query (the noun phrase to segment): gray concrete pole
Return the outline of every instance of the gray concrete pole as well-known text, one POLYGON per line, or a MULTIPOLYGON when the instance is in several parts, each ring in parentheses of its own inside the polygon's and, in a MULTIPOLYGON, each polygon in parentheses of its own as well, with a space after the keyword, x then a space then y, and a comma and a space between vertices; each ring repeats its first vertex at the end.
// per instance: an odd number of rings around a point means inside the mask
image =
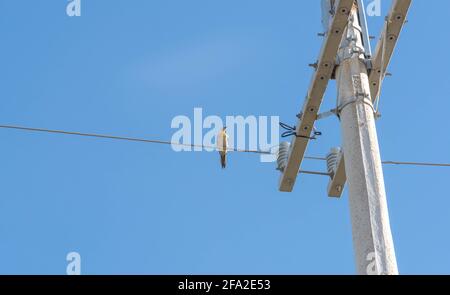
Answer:
POLYGON ((357 6, 354 5, 347 32, 344 36, 338 56, 340 64, 337 69, 338 107, 340 114, 346 172, 349 186, 349 198, 357 274, 380 274, 397 275, 398 271, 389 219, 382 167, 375 123, 375 116, 370 93, 370 88, 366 64, 360 50, 364 49, 359 21, 357 6))

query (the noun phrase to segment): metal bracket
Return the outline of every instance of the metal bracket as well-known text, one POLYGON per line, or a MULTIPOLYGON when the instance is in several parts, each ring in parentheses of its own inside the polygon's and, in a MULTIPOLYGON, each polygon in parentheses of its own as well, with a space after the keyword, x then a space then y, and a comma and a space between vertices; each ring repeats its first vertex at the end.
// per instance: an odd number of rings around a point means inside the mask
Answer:
POLYGON ((361 28, 361 32, 365 49, 365 55, 366 59, 370 59, 372 56, 372 52, 370 40, 370 36, 368 30, 367 19, 365 10, 365 6, 363 0, 357 0, 358 6, 359 16, 361 28))

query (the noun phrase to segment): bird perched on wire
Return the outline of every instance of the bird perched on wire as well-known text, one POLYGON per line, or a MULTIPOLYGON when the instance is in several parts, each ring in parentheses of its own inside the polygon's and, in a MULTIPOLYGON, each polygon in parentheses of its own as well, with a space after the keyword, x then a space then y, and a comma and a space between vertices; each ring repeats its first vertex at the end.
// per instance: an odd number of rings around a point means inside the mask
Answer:
POLYGON ((226 132, 227 127, 225 126, 219 133, 217 137, 217 148, 219 152, 220 156, 222 169, 225 169, 226 167, 226 158, 228 146, 228 136, 226 132))

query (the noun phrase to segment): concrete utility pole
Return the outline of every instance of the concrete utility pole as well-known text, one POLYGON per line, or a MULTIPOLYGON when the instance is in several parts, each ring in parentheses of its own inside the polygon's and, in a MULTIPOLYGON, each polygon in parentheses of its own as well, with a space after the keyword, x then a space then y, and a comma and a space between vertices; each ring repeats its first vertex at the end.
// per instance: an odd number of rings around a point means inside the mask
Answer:
POLYGON ((367 65, 364 53, 364 45, 357 4, 353 4, 347 29, 338 52, 339 65, 336 70, 338 94, 338 110, 340 118, 343 137, 343 147, 347 179, 349 186, 349 197, 356 264, 358 274, 378 274, 397 275, 398 271, 392 235, 389 222, 388 209, 381 160, 375 122, 375 113, 371 96, 367 65), (374 273, 372 267, 375 262, 376 269, 374 273))
POLYGON ((342 196, 346 182, 349 182, 349 197, 357 274, 380 274, 397 275, 398 271, 389 219, 380 153, 375 123, 376 116, 373 104, 378 98, 381 85, 406 19, 412 0, 393 0, 391 9, 385 20, 385 25, 373 56, 371 51, 363 0, 322 0, 322 23, 324 27, 323 42, 318 61, 313 66, 315 70, 301 111, 297 116, 299 125, 287 129, 289 134, 295 135, 291 143, 285 142, 280 144, 277 161, 281 175, 279 186, 280 192, 292 192, 309 142, 313 139, 314 123, 335 113, 340 118, 343 137, 343 149, 333 148, 326 158, 328 174, 331 178, 328 187, 328 197, 338 198, 342 196), (338 96, 336 109, 318 114, 329 80, 334 77, 337 81, 338 96))

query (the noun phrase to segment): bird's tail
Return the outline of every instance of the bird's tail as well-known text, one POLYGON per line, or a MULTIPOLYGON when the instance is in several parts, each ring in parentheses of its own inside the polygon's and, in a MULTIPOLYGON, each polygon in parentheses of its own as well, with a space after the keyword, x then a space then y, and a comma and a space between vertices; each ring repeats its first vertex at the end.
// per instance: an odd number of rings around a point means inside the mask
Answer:
POLYGON ((225 153, 221 153, 220 155, 221 159, 221 163, 222 169, 225 169, 226 167, 226 155, 225 153))

